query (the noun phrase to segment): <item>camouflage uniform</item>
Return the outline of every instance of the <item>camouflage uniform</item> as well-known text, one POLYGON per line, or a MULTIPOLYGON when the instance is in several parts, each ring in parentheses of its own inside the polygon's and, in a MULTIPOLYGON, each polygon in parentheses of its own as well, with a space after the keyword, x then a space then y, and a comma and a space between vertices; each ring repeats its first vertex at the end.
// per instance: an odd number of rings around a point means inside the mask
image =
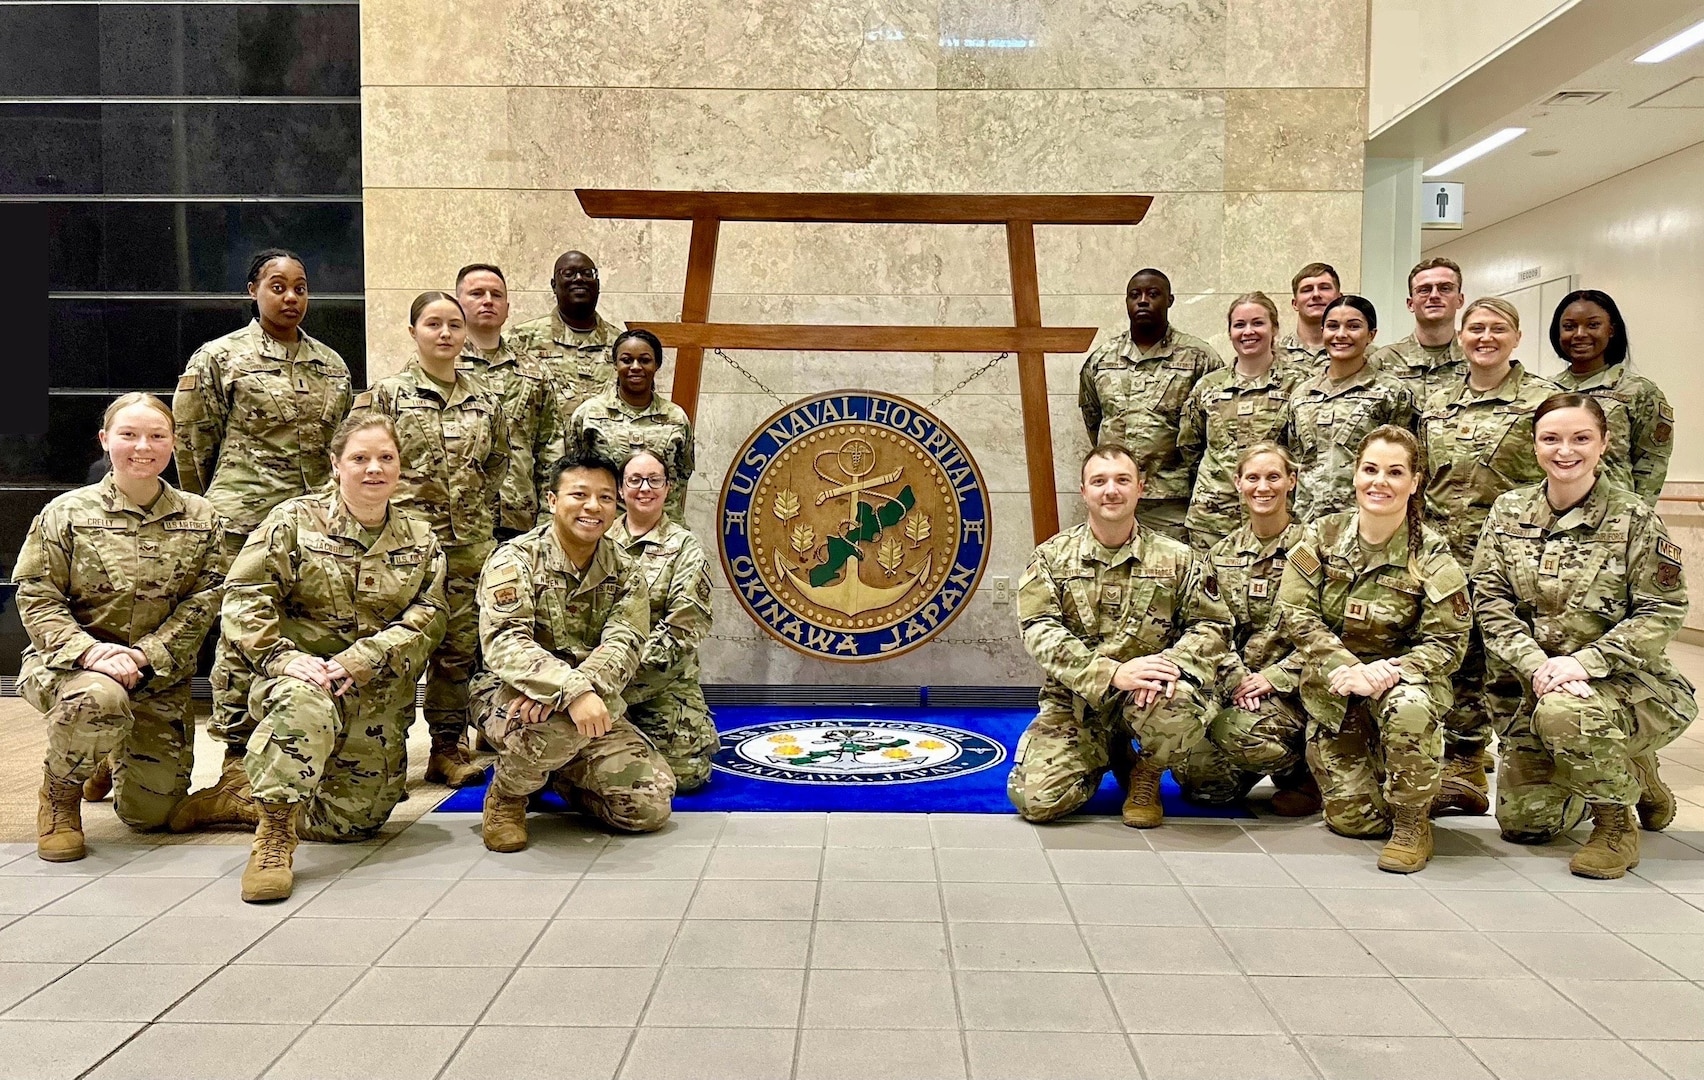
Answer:
POLYGON ((1232 367, 1216 370, 1203 377, 1189 394, 1181 418, 1177 441, 1181 456, 1200 461, 1186 519, 1191 545, 1204 552, 1238 528, 1244 515, 1234 481, 1237 459, 1245 448, 1263 440, 1283 441, 1289 418, 1289 385, 1285 372, 1275 363, 1263 376, 1245 379, 1232 367))
POLYGON ((500 546, 484 568, 479 587, 480 637, 488 678, 481 680, 478 704, 487 735, 499 751, 492 791, 501 797, 525 797, 542 788, 553 773, 583 809, 614 829, 651 832, 666 823, 677 782, 666 761, 625 716, 623 694, 639 670, 649 630, 649 603, 642 578, 613 541, 601 540, 584 572, 573 568, 548 523, 500 546), (568 713, 569 704, 586 692, 597 693, 613 718, 611 731, 594 739, 579 734, 568 713), (507 722, 506 708, 521 694, 554 710, 539 724, 520 726, 507 722))
POLYGON ((612 359, 612 346, 622 329, 598 315, 596 327, 585 332, 568 327, 555 309, 550 314, 514 327, 511 341, 517 352, 534 357, 542 366, 556 390, 556 414, 565 425, 580 405, 611 386, 615 375, 612 359))
POLYGON ((1410 390, 1368 364, 1353 375, 1337 383, 1324 371, 1296 385, 1291 391, 1290 422, 1284 440, 1292 451, 1300 473, 1294 497, 1295 518, 1307 522, 1354 507, 1353 474, 1360 441, 1374 429, 1387 423, 1412 430, 1416 427, 1416 403, 1410 390))
POLYGON ((354 408, 379 412, 393 419, 402 446, 402 476, 393 503, 428 523, 436 535, 446 560, 447 627, 427 671, 424 717, 436 740, 458 739, 470 720, 468 681, 478 660, 476 585, 481 568, 495 546, 493 534, 503 486, 511 460, 506 416, 499 395, 476 376, 459 375, 448 393, 413 360, 401 372, 381 380, 355 399, 354 408))
POLYGON ((1652 381, 1627 371, 1624 364, 1617 364, 1582 377, 1565 370, 1553 380, 1561 389, 1591 395, 1603 408, 1608 424, 1608 444, 1602 459, 1601 474, 1633 492, 1654 508, 1666 480, 1673 441, 1674 413, 1661 389, 1652 381))
POLYGON ((613 386, 579 406, 569 421, 567 444, 572 452, 589 453, 613 467, 619 475, 626 458, 636 450, 647 449, 663 463, 671 485, 664 510, 675 523, 684 523, 684 504, 688 481, 695 468, 695 440, 692 425, 682 409, 656 392, 647 406, 637 409, 627 403, 613 386))
POLYGON ((1187 754, 1182 767, 1172 769, 1187 797, 1194 801, 1223 805, 1241 800, 1263 775, 1284 775, 1302 765, 1306 717, 1297 694, 1302 659, 1281 631, 1277 598, 1289 551, 1302 540, 1303 525, 1294 521, 1276 537, 1261 541, 1247 523, 1214 546, 1208 557, 1208 568, 1232 616, 1232 646, 1220 661, 1216 672, 1216 709, 1208 723, 1207 736, 1187 754), (1230 701, 1233 690, 1250 673, 1262 674, 1274 688, 1254 713, 1238 708, 1230 701))
POLYGON ((1008 783, 1008 796, 1024 819, 1045 822, 1071 813, 1091 797, 1110 764, 1129 758, 1131 737, 1140 743, 1139 753, 1161 767, 1179 762, 1204 733, 1214 669, 1228 642, 1231 614, 1216 590, 1200 580, 1201 568, 1189 547, 1140 525, 1126 544, 1114 550, 1102 546, 1085 523, 1064 531, 1039 546, 1020 581, 1017 606, 1025 648, 1045 672, 1038 713, 1020 739, 1008 783), (1164 655, 1183 671, 1172 696, 1138 709, 1129 693, 1115 689, 1111 682, 1122 661, 1154 654, 1164 655))
POLYGON ((719 740, 701 688, 698 647, 711 630, 711 580, 708 558, 691 531, 665 518, 645 536, 632 537, 625 516, 611 528, 608 538, 631 558, 650 598, 650 630, 636 677, 622 694, 628 709, 628 719, 658 748, 674 772, 679 790, 688 791, 701 786, 710 779, 710 758, 719 740))
MULTIPOLYGON (((1533 413, 1556 389, 1555 385, 1526 371, 1517 361, 1499 386, 1482 393, 1473 390, 1464 376, 1458 384, 1435 391, 1422 412, 1420 432, 1430 474, 1425 499, 1428 520, 1437 524, 1460 567, 1472 564, 1484 522, 1495 499, 1504 492, 1544 479, 1534 450, 1533 413)), ((1509 711, 1511 693, 1518 702, 1520 687, 1487 672, 1483 646, 1476 626, 1454 682, 1454 705, 1445 721, 1448 757, 1477 761, 1489 741, 1497 713, 1509 711)))
POLYGON ((1328 363, 1328 350, 1323 347, 1313 349, 1303 344, 1296 333, 1291 333, 1276 343, 1274 351, 1278 363, 1283 369, 1282 373, 1293 385, 1325 370, 1328 363))
POLYGON ((121 820, 135 829, 158 829, 189 786, 193 747, 190 684, 201 643, 216 617, 228 558, 224 548, 227 523, 207 499, 165 486, 153 505, 145 510, 127 499, 110 474, 98 483, 56 496, 32 522, 13 572, 19 616, 31 643, 23 652, 18 691, 48 722, 47 772, 60 779, 85 781, 109 752, 116 750, 114 774, 115 809, 121 820), (111 642, 142 649, 149 661, 144 680, 131 691, 104 674, 78 667, 76 661, 96 642, 111 642))
POLYGON ((1183 525, 1198 459, 1185 456, 1177 441, 1180 424, 1188 394, 1206 374, 1224 366, 1214 350, 1201 340, 1173 328, 1158 343, 1146 350, 1136 346, 1127 330, 1111 337, 1089 354, 1080 372, 1079 406, 1091 442, 1118 442, 1128 447, 1143 470, 1146 488, 1138 507, 1138 519, 1146 528, 1157 529, 1180 541, 1188 539, 1183 525))
POLYGON ((1452 703, 1450 679, 1466 647, 1471 616, 1466 578, 1440 535, 1425 528, 1419 550, 1411 554, 1406 524, 1380 549, 1367 549, 1358 536, 1358 511, 1319 518, 1307 526, 1301 543, 1291 550, 1280 591, 1281 620, 1302 661, 1301 698, 1308 716, 1306 757, 1322 791, 1325 821, 1334 831, 1351 836, 1377 835, 1389 828, 1388 806, 1428 806, 1440 789, 1444 717, 1452 703), (1401 681, 1378 699, 1347 699, 1329 692, 1329 675, 1341 666, 1400 657, 1401 681))
POLYGON ((1370 357, 1370 363, 1410 389, 1416 403, 1425 404, 1436 391, 1452 388, 1465 379, 1468 367, 1465 353, 1457 337, 1452 336, 1447 345, 1434 347, 1420 344, 1414 334, 1379 349, 1370 357))
POLYGON ((405 788, 406 734, 413 717, 416 683, 445 629, 444 557, 430 526, 392 506, 386 523, 374 537, 355 520, 335 491, 294 498, 279 506, 253 534, 231 567, 222 614, 222 630, 252 674, 250 709, 257 721, 243 765, 255 800, 265 803, 300 803, 296 831, 305 838, 326 841, 358 840, 373 835, 385 822, 405 788), (285 672, 292 660, 305 655, 341 663, 356 684, 340 697, 285 672))
POLYGON ((500 338, 497 349, 481 350, 469 338, 456 370, 473 374, 502 397, 511 457, 501 488, 498 527, 520 533, 531 529, 545 512, 548 471, 564 453, 563 419, 556 414, 557 395, 541 363, 534 357, 517 353, 512 338, 500 338))
MULTIPOLYGON (((234 556, 251 531, 280 502, 322 487, 330 478, 329 438, 349 411, 352 391, 349 371, 338 353, 301 331, 296 349, 266 335, 256 318, 244 328, 204 344, 191 357, 172 398, 176 437, 175 461, 183 490, 205 495, 230 524, 226 555, 234 556)), ((245 742, 254 725, 246 715, 248 692, 242 665, 222 640, 217 644, 212 674, 214 716, 210 732, 234 751, 245 742)))
POLYGON ((1683 732, 1698 712, 1692 684, 1676 670, 1664 651, 1682 625, 1689 606, 1679 547, 1671 542, 1658 515, 1635 494, 1600 480, 1583 503, 1561 514, 1551 510, 1543 483, 1507 493, 1495 500, 1473 566, 1474 606, 1490 658, 1516 672, 1525 693, 1517 711, 1499 716, 1500 762, 1496 815, 1505 832, 1555 835, 1569 823, 1569 800, 1633 806, 1641 789, 1630 762, 1635 756, 1652 755, 1683 732), (1549 656, 1575 656, 1591 677, 1589 699, 1554 690, 1534 704, 1531 675, 1549 656))

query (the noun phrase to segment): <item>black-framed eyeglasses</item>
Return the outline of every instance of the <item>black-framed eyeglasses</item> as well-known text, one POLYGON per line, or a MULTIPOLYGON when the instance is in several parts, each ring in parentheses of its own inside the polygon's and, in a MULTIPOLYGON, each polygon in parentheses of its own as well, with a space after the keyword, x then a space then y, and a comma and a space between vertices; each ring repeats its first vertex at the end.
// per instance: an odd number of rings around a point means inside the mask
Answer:
POLYGON ((626 479, 625 486, 630 489, 636 490, 648 488, 653 489, 662 489, 667 483, 667 478, 663 476, 633 476, 626 479))

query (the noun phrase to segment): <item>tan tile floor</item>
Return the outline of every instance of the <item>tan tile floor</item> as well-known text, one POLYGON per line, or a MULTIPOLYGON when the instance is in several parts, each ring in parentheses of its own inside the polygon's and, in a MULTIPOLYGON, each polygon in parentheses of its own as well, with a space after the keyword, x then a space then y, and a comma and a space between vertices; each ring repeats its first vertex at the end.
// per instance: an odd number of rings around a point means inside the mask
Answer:
MULTIPOLYGON (((59 867, 38 862, 28 842, 0 843, 0 1077, 340 1078, 788 1078, 1301 1077, 1704 1077, 1704 727, 1669 748, 1663 770, 1686 805, 1667 834, 1645 837, 1642 866, 1625 881, 1599 884, 1567 875, 1568 841, 1536 851, 1502 844, 1490 819, 1454 819, 1442 825, 1439 856, 1425 873, 1404 879, 1375 871, 1375 845, 1332 838, 1315 820, 1174 821, 1147 835, 1092 818, 1044 828, 997 816, 683 814, 655 837, 613 839, 568 819, 533 819, 534 848, 514 856, 485 853, 475 815, 429 815, 369 844, 302 848, 297 896, 279 907, 245 907, 236 898, 245 837, 192 847, 97 828, 89 860, 59 867)), ((17 762, 34 720, 7 701, 4 827, 23 842, 33 761, 17 762)), ((1704 650, 1675 647, 1684 669, 1704 683, 1704 650)), ((406 810, 419 816, 441 790, 418 784, 406 810)))

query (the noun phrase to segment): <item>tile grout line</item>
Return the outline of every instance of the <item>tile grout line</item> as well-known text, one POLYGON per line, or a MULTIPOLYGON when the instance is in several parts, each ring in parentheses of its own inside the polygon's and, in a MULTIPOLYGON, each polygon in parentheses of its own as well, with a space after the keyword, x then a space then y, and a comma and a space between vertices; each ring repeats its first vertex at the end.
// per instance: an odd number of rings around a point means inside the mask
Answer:
POLYGON ((789 1075, 795 1079, 798 1075, 802 1060, 806 1015, 809 999, 813 966, 815 937, 820 915, 829 838, 830 820, 829 814, 825 812, 823 816, 823 834, 822 845, 818 850, 816 884, 806 948, 800 998, 797 1012, 789 1075))
POLYGON ((969 1077, 971 1069, 967 1030, 962 996, 959 984, 960 970, 954 946, 952 922, 949 916, 940 852, 941 848, 934 829, 935 814, 926 814, 926 829, 930 842, 931 861, 934 871, 937 901, 940 906, 940 916, 949 981, 952 991, 964 1077, 969 1077))

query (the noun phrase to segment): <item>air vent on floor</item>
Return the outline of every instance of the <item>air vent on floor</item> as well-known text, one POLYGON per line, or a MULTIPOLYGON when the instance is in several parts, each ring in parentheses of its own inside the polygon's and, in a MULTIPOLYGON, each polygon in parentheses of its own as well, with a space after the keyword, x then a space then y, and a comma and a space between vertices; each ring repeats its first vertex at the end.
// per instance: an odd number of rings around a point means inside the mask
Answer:
POLYGON ((1610 92, 1606 91, 1581 91, 1572 90, 1559 92, 1540 103, 1540 107, 1571 107, 1589 105, 1601 100, 1608 96, 1610 92))

